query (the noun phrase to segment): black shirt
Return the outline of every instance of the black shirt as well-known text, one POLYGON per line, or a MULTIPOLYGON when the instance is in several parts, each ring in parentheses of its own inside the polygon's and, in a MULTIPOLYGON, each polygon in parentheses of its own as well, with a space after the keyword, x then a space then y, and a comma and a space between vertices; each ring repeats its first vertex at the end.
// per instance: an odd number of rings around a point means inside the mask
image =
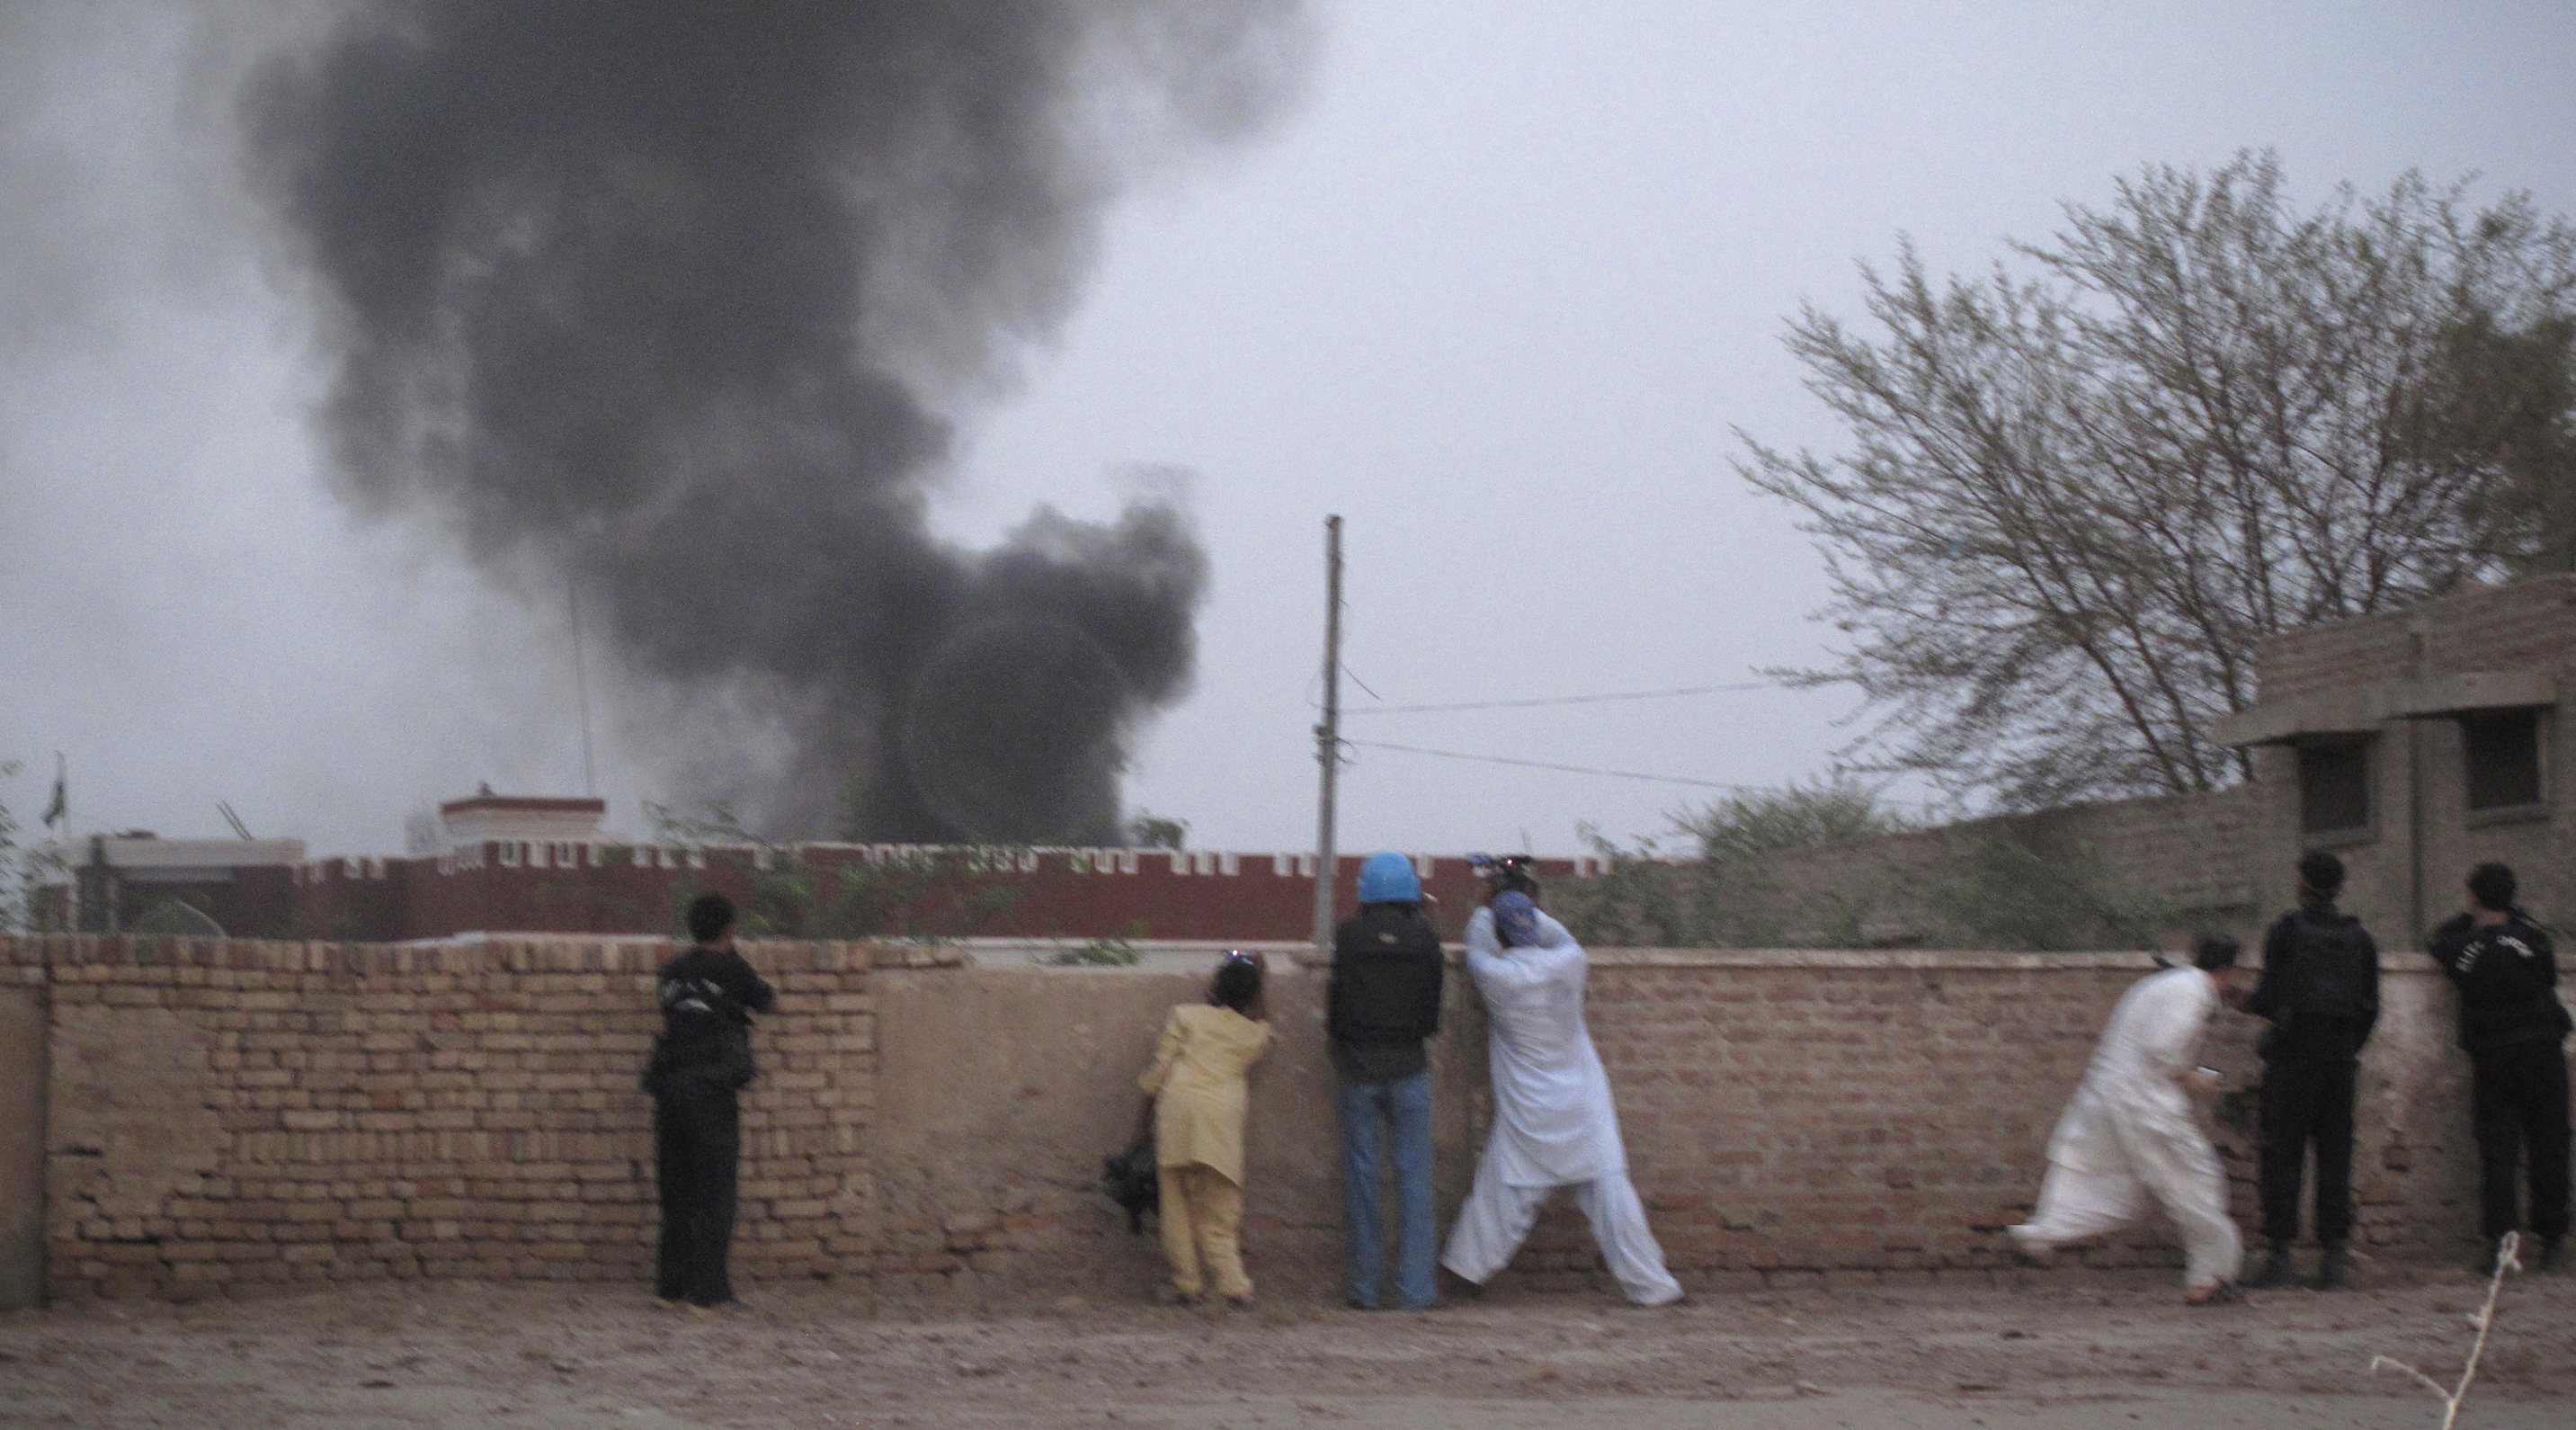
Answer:
POLYGON ((2378 948, 2358 919, 2337 909, 2330 901, 2317 901, 2285 914, 2271 927, 2265 939, 2263 968, 2247 1009, 2275 1025, 2261 1046, 2264 1057, 2343 1059, 2356 1058, 2372 1032, 2380 1008, 2378 948))
POLYGON ((2570 1016, 2556 995, 2557 973, 2552 942, 2545 931, 2516 910, 2502 924, 2479 925, 2469 913, 2459 914, 2436 929, 2428 942, 2427 952, 2443 969, 2459 992, 2459 1043, 2473 1055, 2531 1042, 2558 1042, 2569 1030, 2570 1016))
POLYGON ((1383 1082, 1412 1077, 1428 1070, 1424 1040, 1438 1032, 1445 968, 1438 933, 1416 905, 1370 904, 1337 929, 1326 1013, 1336 1074, 1348 1082, 1383 1082))
POLYGON ((737 951, 696 945, 666 963, 658 976, 658 995, 664 1018, 663 1032, 656 1041, 646 1084, 677 1076, 714 1080, 738 1087, 749 1082, 754 1072, 749 1043, 750 1013, 772 1011, 776 993, 737 951))

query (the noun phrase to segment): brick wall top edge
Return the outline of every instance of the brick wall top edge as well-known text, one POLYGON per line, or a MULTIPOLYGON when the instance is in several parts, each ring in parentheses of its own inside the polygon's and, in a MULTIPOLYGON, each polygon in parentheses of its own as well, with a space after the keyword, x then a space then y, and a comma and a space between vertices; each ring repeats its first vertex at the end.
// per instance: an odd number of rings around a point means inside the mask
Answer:
MULTIPOLYGON (((302 973, 347 973, 362 976, 410 973, 467 973, 500 969, 536 973, 588 972, 639 974, 651 972, 672 947, 667 941, 558 938, 359 944, 75 935, 0 935, 0 965, 48 967, 107 966, 139 969, 190 967, 302 973)), ((1586 951, 1595 966, 1821 969, 2138 970, 2153 967, 2149 951, 2022 952, 1983 950, 1855 949, 1698 949, 1597 947, 1586 951)), ((967 969, 965 950, 955 946, 759 940, 741 944, 754 963, 768 972, 854 972, 874 968, 967 969)), ((2384 949, 2381 967, 2397 973, 2430 969, 2413 949, 2384 949)), ((1129 969, 1048 967, 1025 970, 1050 977, 1117 976, 1129 969)), ((1313 960, 1292 954, 1288 961, 1301 967, 1313 960)))
MULTIPOLYGON (((1587 950, 1589 962, 1596 967, 1713 967, 1803 969, 1877 969, 1940 970, 1952 969, 2148 971, 2156 955, 2145 951, 2035 952, 1953 950, 1733 950, 1603 948, 1587 950)), ((2420 953, 2410 950, 2382 950, 2382 972, 2429 974, 2436 970, 2420 953)), ((2247 960, 2248 967, 2259 965, 2259 956, 2247 960)))
POLYGON ((2142 951, 2038 952, 1891 949, 1887 950, 1587 948, 1589 962, 1600 967, 1646 966, 1811 969, 2090 969, 2145 970, 2153 967, 2153 955, 2142 951))
MULTIPOLYGON (((670 939, 571 936, 497 937, 384 944, 129 936, 45 934, 0 936, 0 965, 29 967, 196 968, 293 973, 347 973, 361 976, 406 973, 461 973, 500 970, 535 973, 649 973, 677 949, 670 939)), ((745 940, 741 946, 758 966, 775 971, 857 972, 876 966, 938 967, 963 963, 963 950, 948 946, 890 945, 842 941, 745 940)))

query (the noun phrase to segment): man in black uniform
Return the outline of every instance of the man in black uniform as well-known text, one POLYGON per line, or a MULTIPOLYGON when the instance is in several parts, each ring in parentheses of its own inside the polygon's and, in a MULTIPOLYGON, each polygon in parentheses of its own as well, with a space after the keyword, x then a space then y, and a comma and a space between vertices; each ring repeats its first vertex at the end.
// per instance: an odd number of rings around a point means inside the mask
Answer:
POLYGON ((1328 1030, 1337 1080, 1345 1191, 1348 1270, 1346 1301, 1357 1310, 1379 1307, 1385 1262, 1380 1197, 1382 1125, 1391 1146, 1398 1205, 1394 1295, 1398 1307, 1424 1310, 1435 1303, 1437 1238, 1433 1189, 1432 1099, 1424 1040, 1438 1032, 1445 969, 1439 936, 1421 908, 1422 890, 1409 858, 1384 851, 1365 860, 1357 879, 1358 913, 1337 928, 1327 1003, 1328 1030))
POLYGON ((735 908, 723 895, 710 893, 691 901, 686 915, 694 945, 661 968, 658 987, 665 1028, 656 1041, 643 1085, 654 1097, 658 1193, 662 1215, 656 1295, 665 1300, 711 1309, 734 1301, 727 1265, 736 1209, 739 1144, 738 1091, 755 1076, 750 1044, 751 1013, 771 1011, 776 995, 732 944, 735 908))
POLYGON ((2259 1096, 2261 1127, 2259 1174, 2264 1233, 2272 1250, 2249 1288, 2278 1288, 2294 1281, 2289 1249, 2297 1237, 2303 1162, 2312 1143, 2316 1161, 2315 1225, 2324 1252, 2316 1288, 2337 1290, 2349 1284, 2356 1062, 2379 1013, 2379 967, 2376 943, 2357 919, 2334 907, 2346 873, 2338 857, 2319 849, 2298 861, 2301 907, 2281 917, 2267 933, 2262 972, 2247 1009, 2274 1024, 2260 1044, 2266 1067, 2259 1096))
POLYGON ((2474 1130, 2481 1158, 2481 1234, 2488 1244, 2481 1270, 2492 1270, 2497 1242, 2523 1224, 2517 1214, 2516 1170, 2526 1156, 2530 1196, 2528 1230, 2542 1242, 2534 1270, 2558 1271, 2570 1220, 2569 1148, 2570 1139, 2569 1075, 2561 1043, 2571 1029, 2570 1014, 2557 997, 2553 942, 2515 903, 2517 880, 2511 867, 2493 862, 2479 865, 2468 878, 2469 908, 2434 930, 2427 949, 2459 991, 2459 1040, 2472 1062, 2474 1130))

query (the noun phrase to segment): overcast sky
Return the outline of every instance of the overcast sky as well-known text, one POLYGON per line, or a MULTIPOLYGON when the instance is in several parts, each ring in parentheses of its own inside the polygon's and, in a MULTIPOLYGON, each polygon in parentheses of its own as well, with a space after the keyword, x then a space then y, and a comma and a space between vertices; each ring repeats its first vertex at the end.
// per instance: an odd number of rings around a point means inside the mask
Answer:
MULTIPOLYGON (((2379 189, 2410 166, 2576 211, 2576 8, 2556 1, 2444 4, 1372 3, 1327 4, 1307 96, 1261 141, 1163 177, 1112 213, 1100 261, 1067 327, 970 412, 938 520, 959 541, 987 543, 1040 502, 1107 517, 1137 464, 1187 466, 1214 574, 1195 693, 1143 735, 1130 803, 1191 822, 1193 843, 1260 851, 1312 843, 1325 514, 1347 521, 1347 705, 1496 700, 1721 684, 1822 658, 1822 564, 1783 510, 1734 476, 1735 426, 1781 445, 1834 443, 1778 338, 1801 299, 1851 312, 1855 265, 1912 234, 1938 269, 1979 269, 2146 162, 2212 167, 2244 147, 2275 147, 2303 199, 2344 180, 2379 189)), ((353 518, 328 490, 304 418, 323 380, 300 312, 268 269, 225 142, 228 77, 285 12, 247 4, 215 35, 186 7, 2 0, 43 44, 0 47, 0 667, 0 755, 28 762, 0 798, 31 820, 65 751, 77 827, 220 834, 225 800, 261 835, 300 834, 320 853, 398 850, 405 814, 488 781, 506 792, 578 792, 583 781, 564 611, 491 593, 430 538, 353 518)), ((1631 704, 1351 719, 1353 739, 1754 786, 1817 775, 1851 734, 1848 696, 1770 690, 1631 704)), ((1713 790, 1358 748, 1343 785, 1343 847, 1575 849, 1583 823, 1629 838, 1713 790)), ((599 788, 627 832, 665 783, 642 701, 595 688, 599 788)))

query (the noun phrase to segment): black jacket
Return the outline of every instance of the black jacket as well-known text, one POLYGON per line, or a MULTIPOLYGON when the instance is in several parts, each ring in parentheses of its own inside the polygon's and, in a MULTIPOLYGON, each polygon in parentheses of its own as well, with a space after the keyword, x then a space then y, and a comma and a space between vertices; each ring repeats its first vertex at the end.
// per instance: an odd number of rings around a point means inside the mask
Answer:
POLYGON ((2310 903, 2281 917, 2266 934, 2261 974, 2247 1010, 2274 1023, 2262 1044, 2263 1057, 2355 1058, 2369 1038, 2380 1009, 2378 948, 2358 919, 2335 908, 2331 902, 2310 903))
POLYGON ((1421 1043, 1438 1032, 1445 969, 1438 932, 1417 906, 1373 903, 1339 926, 1327 998, 1327 1022, 1338 1070, 1347 1078, 1372 1082, 1412 1076, 1428 1067, 1421 1043))
POLYGON ((749 1035, 752 1012, 768 1012, 775 1007, 775 992, 737 951, 699 946, 690 948, 667 963, 658 976, 658 993, 665 1025, 655 1044, 644 1082, 653 1091, 678 1078, 739 1088, 754 1077, 749 1035))
POLYGON ((2480 926, 2465 912, 2436 928, 2426 950, 2459 990, 2459 1044, 2474 1055, 2532 1042, 2557 1042, 2570 1031, 2571 1017, 2557 996, 2554 949, 2548 934, 2516 910, 2503 925, 2480 926))

